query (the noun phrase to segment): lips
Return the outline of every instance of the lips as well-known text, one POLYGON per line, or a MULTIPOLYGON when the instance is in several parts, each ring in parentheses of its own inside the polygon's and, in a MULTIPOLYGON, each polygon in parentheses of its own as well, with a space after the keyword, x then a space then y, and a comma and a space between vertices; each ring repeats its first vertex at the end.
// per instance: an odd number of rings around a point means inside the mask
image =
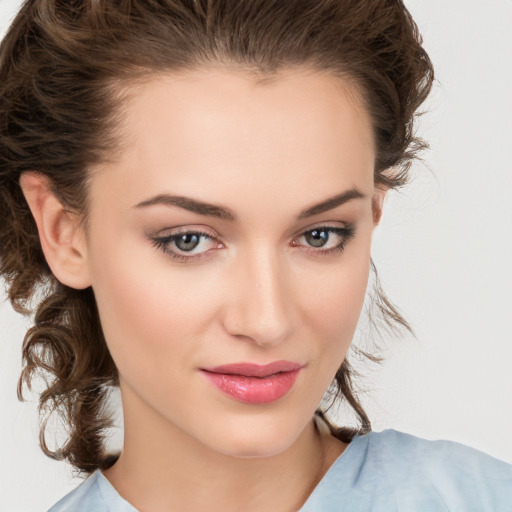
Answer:
POLYGON ((286 361, 277 361, 266 365, 260 365, 249 363, 238 363, 201 369, 204 376, 216 387, 222 392, 234 399, 245 403, 258 404, 271 403, 285 396, 292 388, 303 366, 298 363, 286 361))

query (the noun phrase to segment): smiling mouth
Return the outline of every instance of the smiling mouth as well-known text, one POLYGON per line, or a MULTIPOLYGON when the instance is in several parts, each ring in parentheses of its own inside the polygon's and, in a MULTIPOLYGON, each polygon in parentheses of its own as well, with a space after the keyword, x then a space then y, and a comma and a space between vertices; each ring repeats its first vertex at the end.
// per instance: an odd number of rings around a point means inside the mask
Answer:
POLYGON ((277 361, 266 365, 260 365, 249 363, 238 363, 200 369, 204 376, 218 389, 226 395, 240 402, 251 404, 264 404, 274 402, 285 396, 292 388, 303 366, 298 363, 286 361, 277 361))

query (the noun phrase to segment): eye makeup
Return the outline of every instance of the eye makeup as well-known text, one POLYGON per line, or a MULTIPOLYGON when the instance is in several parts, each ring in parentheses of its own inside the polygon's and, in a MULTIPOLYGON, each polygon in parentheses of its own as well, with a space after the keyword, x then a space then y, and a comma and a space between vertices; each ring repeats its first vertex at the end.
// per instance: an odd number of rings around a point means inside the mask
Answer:
MULTIPOLYGON (((200 261, 210 257, 212 252, 224 248, 223 244, 208 233, 198 230, 182 229, 177 232, 162 236, 149 236, 152 245, 174 260, 180 263, 188 263, 200 261), (211 247, 201 251, 193 252, 202 245, 211 247)), ((307 230, 291 241, 290 246, 298 248, 302 247, 306 253, 315 256, 328 256, 342 253, 346 246, 355 236, 355 224, 349 224, 343 227, 322 225, 307 230)))
MULTIPOLYGON (((305 239, 307 243, 304 245, 304 249, 308 254, 326 256, 342 253, 349 241, 353 239, 355 235, 355 227, 352 223, 344 227, 330 226, 321 226, 309 229, 297 238, 300 239, 305 239), (334 235, 337 240, 331 241, 331 235, 334 235), (327 245, 331 246, 327 248, 323 248, 327 245)), ((301 245, 294 240, 291 243, 292 246, 297 247, 301 245)))

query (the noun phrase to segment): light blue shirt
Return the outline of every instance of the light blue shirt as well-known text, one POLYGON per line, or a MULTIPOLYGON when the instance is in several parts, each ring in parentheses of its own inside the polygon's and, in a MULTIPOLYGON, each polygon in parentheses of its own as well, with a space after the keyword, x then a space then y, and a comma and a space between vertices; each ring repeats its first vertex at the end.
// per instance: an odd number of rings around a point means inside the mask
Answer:
MULTIPOLYGON (((448 441, 429 441, 391 430, 355 437, 344 452, 334 463, 298 512, 512 512, 512 466, 466 446, 448 441)), ((51 508, 48 512, 138 512, 135 508, 122 498, 100 471, 96 471, 85 481, 51 508)))

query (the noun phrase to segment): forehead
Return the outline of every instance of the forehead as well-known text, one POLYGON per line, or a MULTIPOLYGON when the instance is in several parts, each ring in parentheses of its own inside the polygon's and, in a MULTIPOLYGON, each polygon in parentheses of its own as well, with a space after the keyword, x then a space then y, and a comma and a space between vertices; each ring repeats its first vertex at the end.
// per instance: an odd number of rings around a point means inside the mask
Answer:
POLYGON ((104 179, 116 180, 116 186, 123 188, 123 194, 134 204, 152 195, 163 193, 183 194, 205 200, 225 202, 251 192, 284 199, 283 192, 293 190, 295 198, 304 195, 326 197, 344 189, 355 188, 369 191, 373 184, 374 147, 371 121, 354 86, 349 82, 327 74, 304 69, 282 71, 268 79, 261 80, 245 72, 217 68, 160 75, 130 89, 121 117, 122 150, 120 159, 102 173, 104 179))

